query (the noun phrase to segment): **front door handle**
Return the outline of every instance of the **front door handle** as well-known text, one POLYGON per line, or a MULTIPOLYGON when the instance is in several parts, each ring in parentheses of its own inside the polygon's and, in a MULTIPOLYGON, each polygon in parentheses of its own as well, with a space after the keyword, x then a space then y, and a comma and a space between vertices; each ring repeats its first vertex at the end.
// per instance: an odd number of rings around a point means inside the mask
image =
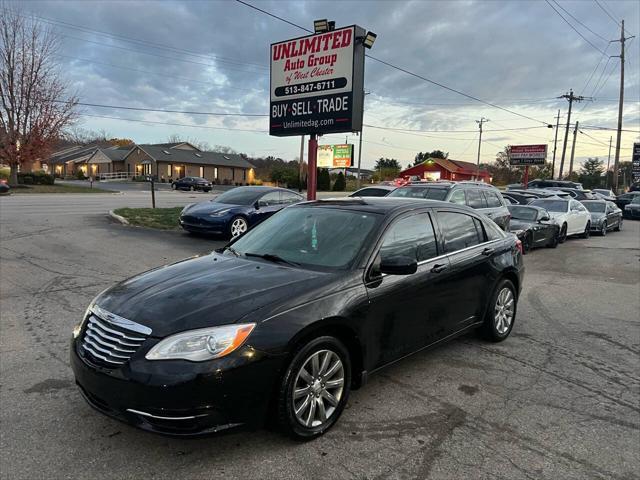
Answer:
POLYGON ((495 251, 495 249, 491 248, 486 248, 482 250, 481 254, 487 256, 492 255, 495 251))
POLYGON ((443 271, 447 268, 447 265, 445 264, 436 264, 431 268, 431 272, 435 273, 439 273, 443 271))

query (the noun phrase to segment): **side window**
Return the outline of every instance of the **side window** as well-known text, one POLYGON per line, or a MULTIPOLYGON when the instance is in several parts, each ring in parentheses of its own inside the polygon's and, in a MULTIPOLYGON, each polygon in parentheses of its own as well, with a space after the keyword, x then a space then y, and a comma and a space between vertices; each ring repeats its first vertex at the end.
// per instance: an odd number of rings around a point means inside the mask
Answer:
POLYGON ((381 197, 386 196, 389 192, 388 190, 380 189, 371 189, 371 192, 368 194, 372 196, 381 197))
POLYGON ((505 237, 505 233, 500 229, 495 222, 491 221, 483 224, 485 233, 487 241, 497 240, 505 237))
POLYGON ((376 190, 371 188, 365 188, 367 189, 360 190, 358 193, 359 196, 373 196, 377 195, 375 193, 376 190))
POLYGON ((484 241, 479 234, 473 217, 462 213, 454 212, 438 212, 438 220, 443 230, 445 244, 444 247, 445 253, 449 253, 479 244, 484 241))
POLYGON ((287 205, 293 204, 298 202, 302 200, 302 198, 296 194, 291 192, 283 192, 285 191, 281 192, 281 203, 287 205))
POLYGON ((460 189, 456 190, 454 190, 449 200, 452 203, 464 205, 465 203, 465 195, 464 190, 460 189))
POLYGON ((486 199, 488 208, 495 208, 500 207, 502 206, 502 202, 501 200, 495 192, 491 191, 483 191, 484 195, 486 199))
POLYGON ((418 262, 432 258, 437 257, 437 246, 434 231, 429 214, 424 213, 403 218, 397 221, 385 232, 383 242, 380 251, 380 255, 381 259, 393 256, 406 256, 411 258, 415 258, 418 262))
POLYGON ((480 191, 477 189, 466 189, 467 205, 470 207, 476 209, 487 208, 486 202, 480 191))
POLYGON ((259 200, 259 205, 262 206, 271 206, 278 205, 280 202, 280 192, 276 191, 274 192, 270 192, 263 195, 259 200))

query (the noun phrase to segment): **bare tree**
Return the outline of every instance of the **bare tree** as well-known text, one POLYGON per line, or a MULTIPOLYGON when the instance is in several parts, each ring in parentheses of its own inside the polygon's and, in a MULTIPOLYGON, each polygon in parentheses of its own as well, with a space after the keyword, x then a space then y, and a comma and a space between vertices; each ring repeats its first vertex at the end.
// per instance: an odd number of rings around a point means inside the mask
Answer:
POLYGON ((69 94, 68 86, 61 78, 55 57, 59 44, 58 38, 51 29, 42 27, 36 20, 32 19, 0 2, 0 96, 0 160, 11 167, 10 183, 17 184, 17 169, 20 164, 29 164, 46 156, 64 129, 74 121, 74 110, 78 100, 76 96, 69 94))

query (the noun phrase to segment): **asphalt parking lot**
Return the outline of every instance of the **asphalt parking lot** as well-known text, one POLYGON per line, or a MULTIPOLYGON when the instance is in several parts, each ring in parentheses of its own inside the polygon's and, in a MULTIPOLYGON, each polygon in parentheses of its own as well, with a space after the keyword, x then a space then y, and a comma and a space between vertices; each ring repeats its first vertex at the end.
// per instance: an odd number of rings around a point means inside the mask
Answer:
MULTIPOLYGON (((333 431, 309 444, 294 443, 275 432, 261 430, 194 440, 174 439, 142 432, 92 411, 77 392, 68 362, 70 332, 93 296, 111 284, 146 269, 214 249, 223 243, 175 232, 156 232, 113 224, 103 212, 114 207, 149 202, 143 191, 124 195, 74 195, 72 200, 50 195, 0 197, 0 474, 3 479, 247 478, 282 479, 316 478, 333 479, 631 479, 640 477, 640 222, 626 221, 622 232, 612 232, 604 238, 573 239, 553 250, 540 248, 525 257, 527 272, 512 336, 502 344, 489 344, 472 335, 404 360, 372 377, 367 386, 353 393, 346 411, 333 431)), ((164 206, 179 204, 189 195, 169 197, 175 192, 159 197, 164 206)))

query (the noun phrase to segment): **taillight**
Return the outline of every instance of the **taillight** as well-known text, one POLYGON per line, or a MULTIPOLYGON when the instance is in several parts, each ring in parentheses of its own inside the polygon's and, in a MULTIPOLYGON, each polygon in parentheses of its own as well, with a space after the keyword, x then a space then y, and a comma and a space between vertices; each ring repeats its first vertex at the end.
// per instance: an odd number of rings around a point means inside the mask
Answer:
POLYGON ((521 241, 518 238, 516 241, 516 247, 521 254, 524 254, 523 250, 523 246, 521 241))

